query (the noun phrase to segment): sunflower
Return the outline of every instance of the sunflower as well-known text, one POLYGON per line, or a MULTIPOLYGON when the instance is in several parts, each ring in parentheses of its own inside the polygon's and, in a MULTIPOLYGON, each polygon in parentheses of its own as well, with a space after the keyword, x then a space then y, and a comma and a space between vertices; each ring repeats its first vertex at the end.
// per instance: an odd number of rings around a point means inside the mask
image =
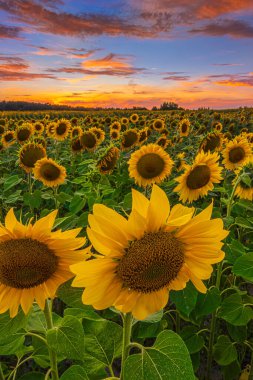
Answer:
POLYGON ((212 204, 197 215, 193 217, 194 209, 177 204, 170 210, 170 204, 164 191, 154 184, 150 200, 140 193, 132 189, 133 203, 132 211, 128 220, 114 211, 103 205, 96 204, 93 208, 93 215, 89 215, 89 221, 90 227, 87 228, 87 234, 95 250, 101 254, 93 259, 72 265, 71 269, 76 275, 72 285, 78 287, 85 287, 82 298, 84 304, 92 305, 97 309, 103 309, 113 306, 124 313, 131 312, 136 319, 142 320, 166 306, 170 290, 182 290, 190 279, 199 292, 206 293, 206 287, 202 281, 210 278, 213 269, 211 264, 219 262, 224 258, 224 254, 221 250, 223 244, 221 240, 227 236, 228 232, 223 229, 223 223, 221 219, 210 220, 212 212, 212 204))
POLYGON ((196 157, 192 166, 188 165, 185 165, 185 172, 180 176, 175 179, 179 184, 174 190, 174 192, 179 192, 181 201, 190 203, 195 200, 206 195, 207 195, 208 191, 213 189, 213 183, 219 183, 222 179, 221 173, 222 169, 218 164, 219 156, 216 152, 214 153, 204 153, 202 150, 196 157))
POLYGON ((1 141, 4 147, 8 147, 14 144, 15 142, 15 132, 10 130, 8 130, 3 133, 1 141))
POLYGON ((29 142, 22 146, 22 147, 19 152, 19 165, 28 173, 32 172, 32 171, 37 160, 39 160, 47 156, 46 151, 44 147, 40 144, 38 144, 34 142, 29 142))
POLYGON ((34 143, 42 145, 45 149, 47 145, 47 143, 44 137, 42 136, 35 136, 33 139, 33 141, 34 143))
POLYGON ((69 132, 71 128, 71 124, 69 120, 63 119, 61 119, 55 124, 54 129, 53 136, 56 140, 61 141, 62 141, 66 138, 67 138, 69 132))
POLYGON ((72 139, 76 137, 79 137, 82 133, 83 132, 81 127, 79 126, 74 126, 71 131, 71 137, 72 139))
POLYGON ((214 130, 217 132, 221 132, 223 128, 222 124, 219 122, 215 122, 213 126, 214 130))
POLYGON ((190 121, 187 119, 182 119, 179 124, 179 130, 181 138, 183 136, 188 136, 190 131, 190 121))
POLYGON ((168 147, 169 143, 169 142, 165 135, 157 139, 156 144, 160 146, 164 149, 166 149, 168 147))
POLYGON ((159 132, 164 129, 165 125, 164 121, 160 119, 155 119, 152 125, 154 130, 155 130, 159 132))
POLYGON ((78 153, 84 150, 84 149, 81 143, 80 137, 78 137, 74 138, 71 142, 71 149, 73 153, 78 153))
POLYGON ((130 116, 130 121, 133 123, 137 123, 139 119, 139 118, 138 114, 135 113, 130 116))
POLYGON ((2 136, 4 134, 5 130, 5 126, 0 124, 0 136, 2 136))
POLYGON ((110 126, 110 130, 114 130, 121 131, 121 126, 120 122, 114 121, 110 126))
POLYGON ((21 144, 23 144, 29 140, 33 133, 33 127, 31 124, 27 123, 26 123, 21 126, 18 126, 18 127, 15 132, 15 136, 17 141, 21 144))
POLYGON ((57 210, 42 218, 33 224, 29 223, 25 225, 17 221, 12 208, 5 217, 5 226, 0 224, 0 314, 9 310, 11 318, 16 317, 20 304, 25 314, 28 313, 35 299, 41 309, 44 309, 46 299, 54 297, 58 287, 73 276, 69 269, 70 265, 78 262, 85 257, 86 249, 76 251, 85 244, 86 238, 76 238, 81 229, 70 230, 63 232, 59 230, 55 232, 51 232, 56 216, 57 210))
POLYGON ((235 191, 235 195, 239 197, 241 199, 246 199, 252 201, 253 201, 253 159, 251 158, 248 163, 243 166, 242 168, 238 169, 237 176, 233 181, 233 185, 235 185, 236 179, 237 181, 238 176, 242 176, 241 180, 237 186, 235 191), (247 176, 247 182, 246 179, 243 175, 247 176))
POLYGON ((110 132, 110 138, 113 140, 118 140, 120 137, 120 133, 119 131, 115 129, 111 129, 110 132))
POLYGON ((213 152, 220 149, 222 146, 222 135, 218 133, 210 133, 202 140, 199 151, 203 150, 206 153, 210 151, 211 152, 213 152))
POLYGON ((35 122, 37 123, 33 123, 35 124, 33 125, 35 133, 42 134, 45 128, 43 124, 40 122, 35 122))
POLYGON ((116 147, 110 147, 102 158, 98 161, 97 166, 101 174, 110 174, 114 169, 118 160, 120 153, 119 149, 116 147))
POLYGON ((56 127, 56 124, 58 123, 54 122, 50 122, 46 127, 46 133, 48 137, 53 138, 54 136, 54 131, 56 127))
POLYGON ((80 137, 81 145, 82 143, 83 148, 91 152, 95 150, 98 144, 98 142, 95 133, 94 133, 90 131, 85 131, 80 137))
POLYGON ((183 152, 178 154, 177 153, 177 158, 175 166, 177 170, 178 171, 179 171, 183 170, 186 166, 186 161, 184 159, 185 157, 185 153, 183 152))
POLYGON ((131 129, 124 131, 122 135, 121 148, 123 150, 128 150, 138 144, 139 138, 139 134, 137 130, 135 129, 131 129))
POLYGON ((229 142, 225 148, 222 153, 224 158, 222 162, 228 170, 233 170, 239 167, 239 166, 243 166, 248 160, 250 157, 252 153, 252 151, 251 147, 246 138, 235 138, 235 139, 229 142))
POLYGON ((89 129, 89 131, 95 134, 97 141, 98 146, 100 144, 104 141, 105 137, 105 133, 103 129, 101 128, 95 127, 93 127, 89 129))
POLYGON ((173 162, 168 153, 167 153, 159 146, 155 144, 147 144, 149 145, 143 146, 132 154, 128 162, 129 166, 129 176, 135 179, 135 182, 140 186, 145 187, 151 184, 155 183, 159 183, 163 181, 168 175, 170 175, 173 164, 173 162))
POLYGON ((145 142, 148 138, 148 128, 144 128, 140 130, 139 133, 139 139, 138 144, 140 145, 145 142))
POLYGON ((43 158, 39 160, 35 163, 34 170, 33 169, 35 179, 39 180, 46 186, 51 187, 55 187, 64 183, 66 176, 66 169, 62 166, 58 164, 53 160, 50 158, 43 158))
POLYGON ((120 120, 121 124, 126 125, 124 126, 128 125, 129 121, 129 119, 125 117, 122 117, 120 120))

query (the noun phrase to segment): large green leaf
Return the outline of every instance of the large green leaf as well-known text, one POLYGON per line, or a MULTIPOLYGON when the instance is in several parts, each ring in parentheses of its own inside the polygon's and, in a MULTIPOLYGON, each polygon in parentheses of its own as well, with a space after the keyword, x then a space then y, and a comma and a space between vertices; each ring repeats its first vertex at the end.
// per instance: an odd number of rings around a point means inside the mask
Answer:
POLYGON ((72 279, 61 285, 57 292, 57 296, 65 303, 69 306, 76 308, 80 308, 84 307, 84 306, 81 299, 83 291, 83 289, 79 288, 72 287, 71 284, 73 280, 72 279))
POLYGON ((238 258, 235 262, 233 268, 233 272, 236 276, 240 276, 244 278, 245 280, 253 282, 253 252, 251 253, 245 254, 245 255, 238 258))
POLYGON ((124 375, 124 380, 180 380, 184 379, 190 380, 194 380, 195 378, 189 353, 182 339, 175 332, 166 330, 159 334, 153 347, 143 349, 142 353, 129 356, 125 363, 123 371, 124 375))
POLYGON ((227 365, 231 363, 237 359, 237 352, 235 347, 227 336, 223 335, 222 335, 220 336, 219 336, 217 341, 213 348, 213 352, 215 361, 219 364, 222 365, 227 365))
POLYGON ((71 316, 67 316, 62 319, 58 325, 51 329, 47 331, 47 341, 50 347, 54 350, 64 355, 69 359, 76 359, 83 360, 84 344, 84 335, 82 325, 80 321, 75 317, 71 316))
POLYGON ((78 365, 74 365, 72 366, 66 370, 60 378, 60 380, 68 380, 72 379, 79 380, 89 380, 89 378, 84 368, 78 365))
POLYGON ((0 314, 0 343, 5 337, 15 333, 25 327, 27 323, 27 318, 21 309, 20 307, 18 313, 15 318, 10 318, 9 313, 9 312, 3 313, 5 314, 0 314))
POLYGON ((249 306, 245 306, 243 302, 242 297, 237 293, 235 293, 225 299, 221 305, 220 310, 219 308, 218 316, 235 326, 243 326, 247 324, 253 317, 253 311, 249 306))
POLYGON ((221 302, 220 291, 215 287, 214 287, 210 289, 204 294, 200 293, 198 295, 197 304, 195 310, 196 315, 199 316, 203 316, 207 315, 211 313, 217 309, 221 302))
POLYGON ((3 355, 18 355, 18 353, 23 347, 25 339, 25 336, 22 334, 16 333, 18 334, 9 335, 7 336, 6 334, 4 338, 1 338, 0 345, 0 354, 3 355))
POLYGON ((195 287, 189 282, 185 288, 183 290, 179 291, 171 291, 170 294, 170 300, 175 304, 177 309, 184 314, 188 316, 194 308, 196 304, 198 293, 195 287))

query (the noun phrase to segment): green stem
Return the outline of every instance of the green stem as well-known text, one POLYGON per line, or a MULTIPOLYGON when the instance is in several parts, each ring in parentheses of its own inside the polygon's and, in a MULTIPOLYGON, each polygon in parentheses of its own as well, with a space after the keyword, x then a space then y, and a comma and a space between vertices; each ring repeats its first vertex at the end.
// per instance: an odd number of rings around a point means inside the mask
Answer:
MULTIPOLYGON (((57 355, 55 351, 48 347, 49 356, 50 360, 51 368, 52 380, 59 380, 57 362, 57 355)), ((53 325, 52 316, 51 307, 49 303, 49 300, 47 300, 45 306, 44 313, 48 330, 51 329, 53 329, 54 326, 53 325)))
POLYGON ((57 186, 53 188, 54 196, 55 205, 55 209, 58 209, 58 203, 57 198, 58 190, 58 186, 57 186))
POLYGON ((119 378, 123 380, 123 371, 124 365, 129 353, 129 347, 131 339, 132 318, 132 314, 131 313, 127 313, 123 315, 123 333, 122 352, 121 372, 121 377, 119 378))
POLYGON ((3 372, 1 362, 0 364, 0 380, 4 380, 5 378, 3 372))
POLYGON ((231 193, 227 207, 227 218, 230 217, 231 213, 232 205, 235 192, 236 189, 241 180, 241 176, 238 176, 238 177, 235 183, 231 193))
POLYGON ((32 194, 32 179, 30 171, 28 174, 28 189, 30 194, 32 194))

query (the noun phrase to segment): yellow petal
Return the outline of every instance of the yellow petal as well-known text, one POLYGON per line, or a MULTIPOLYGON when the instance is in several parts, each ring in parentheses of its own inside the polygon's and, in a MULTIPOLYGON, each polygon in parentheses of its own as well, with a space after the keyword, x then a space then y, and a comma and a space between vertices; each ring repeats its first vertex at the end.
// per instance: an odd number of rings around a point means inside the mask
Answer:
POLYGON ((46 235, 50 234, 53 227, 58 210, 54 210, 54 211, 50 213, 46 216, 42 218, 35 222, 31 229, 31 237, 36 238, 38 238, 37 239, 46 235))
POLYGON ((167 226, 173 226, 178 227, 184 225, 190 221, 194 212, 195 209, 193 207, 191 208, 184 206, 180 204, 176 204, 172 209, 171 212, 167 221, 167 226))
POLYGON ((148 209, 149 203, 148 199, 141 193, 137 191, 134 189, 132 189, 132 210, 136 210, 142 217, 146 218, 148 209))
POLYGON ((166 222, 169 215, 170 210, 170 206, 169 201, 164 191, 157 186, 153 185, 147 216, 147 231, 150 232, 157 232, 161 227, 165 225, 166 222))

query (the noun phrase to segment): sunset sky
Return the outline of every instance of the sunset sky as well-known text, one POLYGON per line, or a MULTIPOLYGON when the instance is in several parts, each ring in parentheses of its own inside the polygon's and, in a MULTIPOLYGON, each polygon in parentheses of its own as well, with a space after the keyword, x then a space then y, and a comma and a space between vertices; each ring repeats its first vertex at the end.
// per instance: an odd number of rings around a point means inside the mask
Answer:
POLYGON ((163 101, 174 101, 183 107, 192 108, 204 107, 219 108, 228 108, 253 105, 253 0, 86 0, 0 0, 0 100, 15 100, 48 102, 56 104, 67 104, 72 106, 105 107, 159 106, 163 101))

